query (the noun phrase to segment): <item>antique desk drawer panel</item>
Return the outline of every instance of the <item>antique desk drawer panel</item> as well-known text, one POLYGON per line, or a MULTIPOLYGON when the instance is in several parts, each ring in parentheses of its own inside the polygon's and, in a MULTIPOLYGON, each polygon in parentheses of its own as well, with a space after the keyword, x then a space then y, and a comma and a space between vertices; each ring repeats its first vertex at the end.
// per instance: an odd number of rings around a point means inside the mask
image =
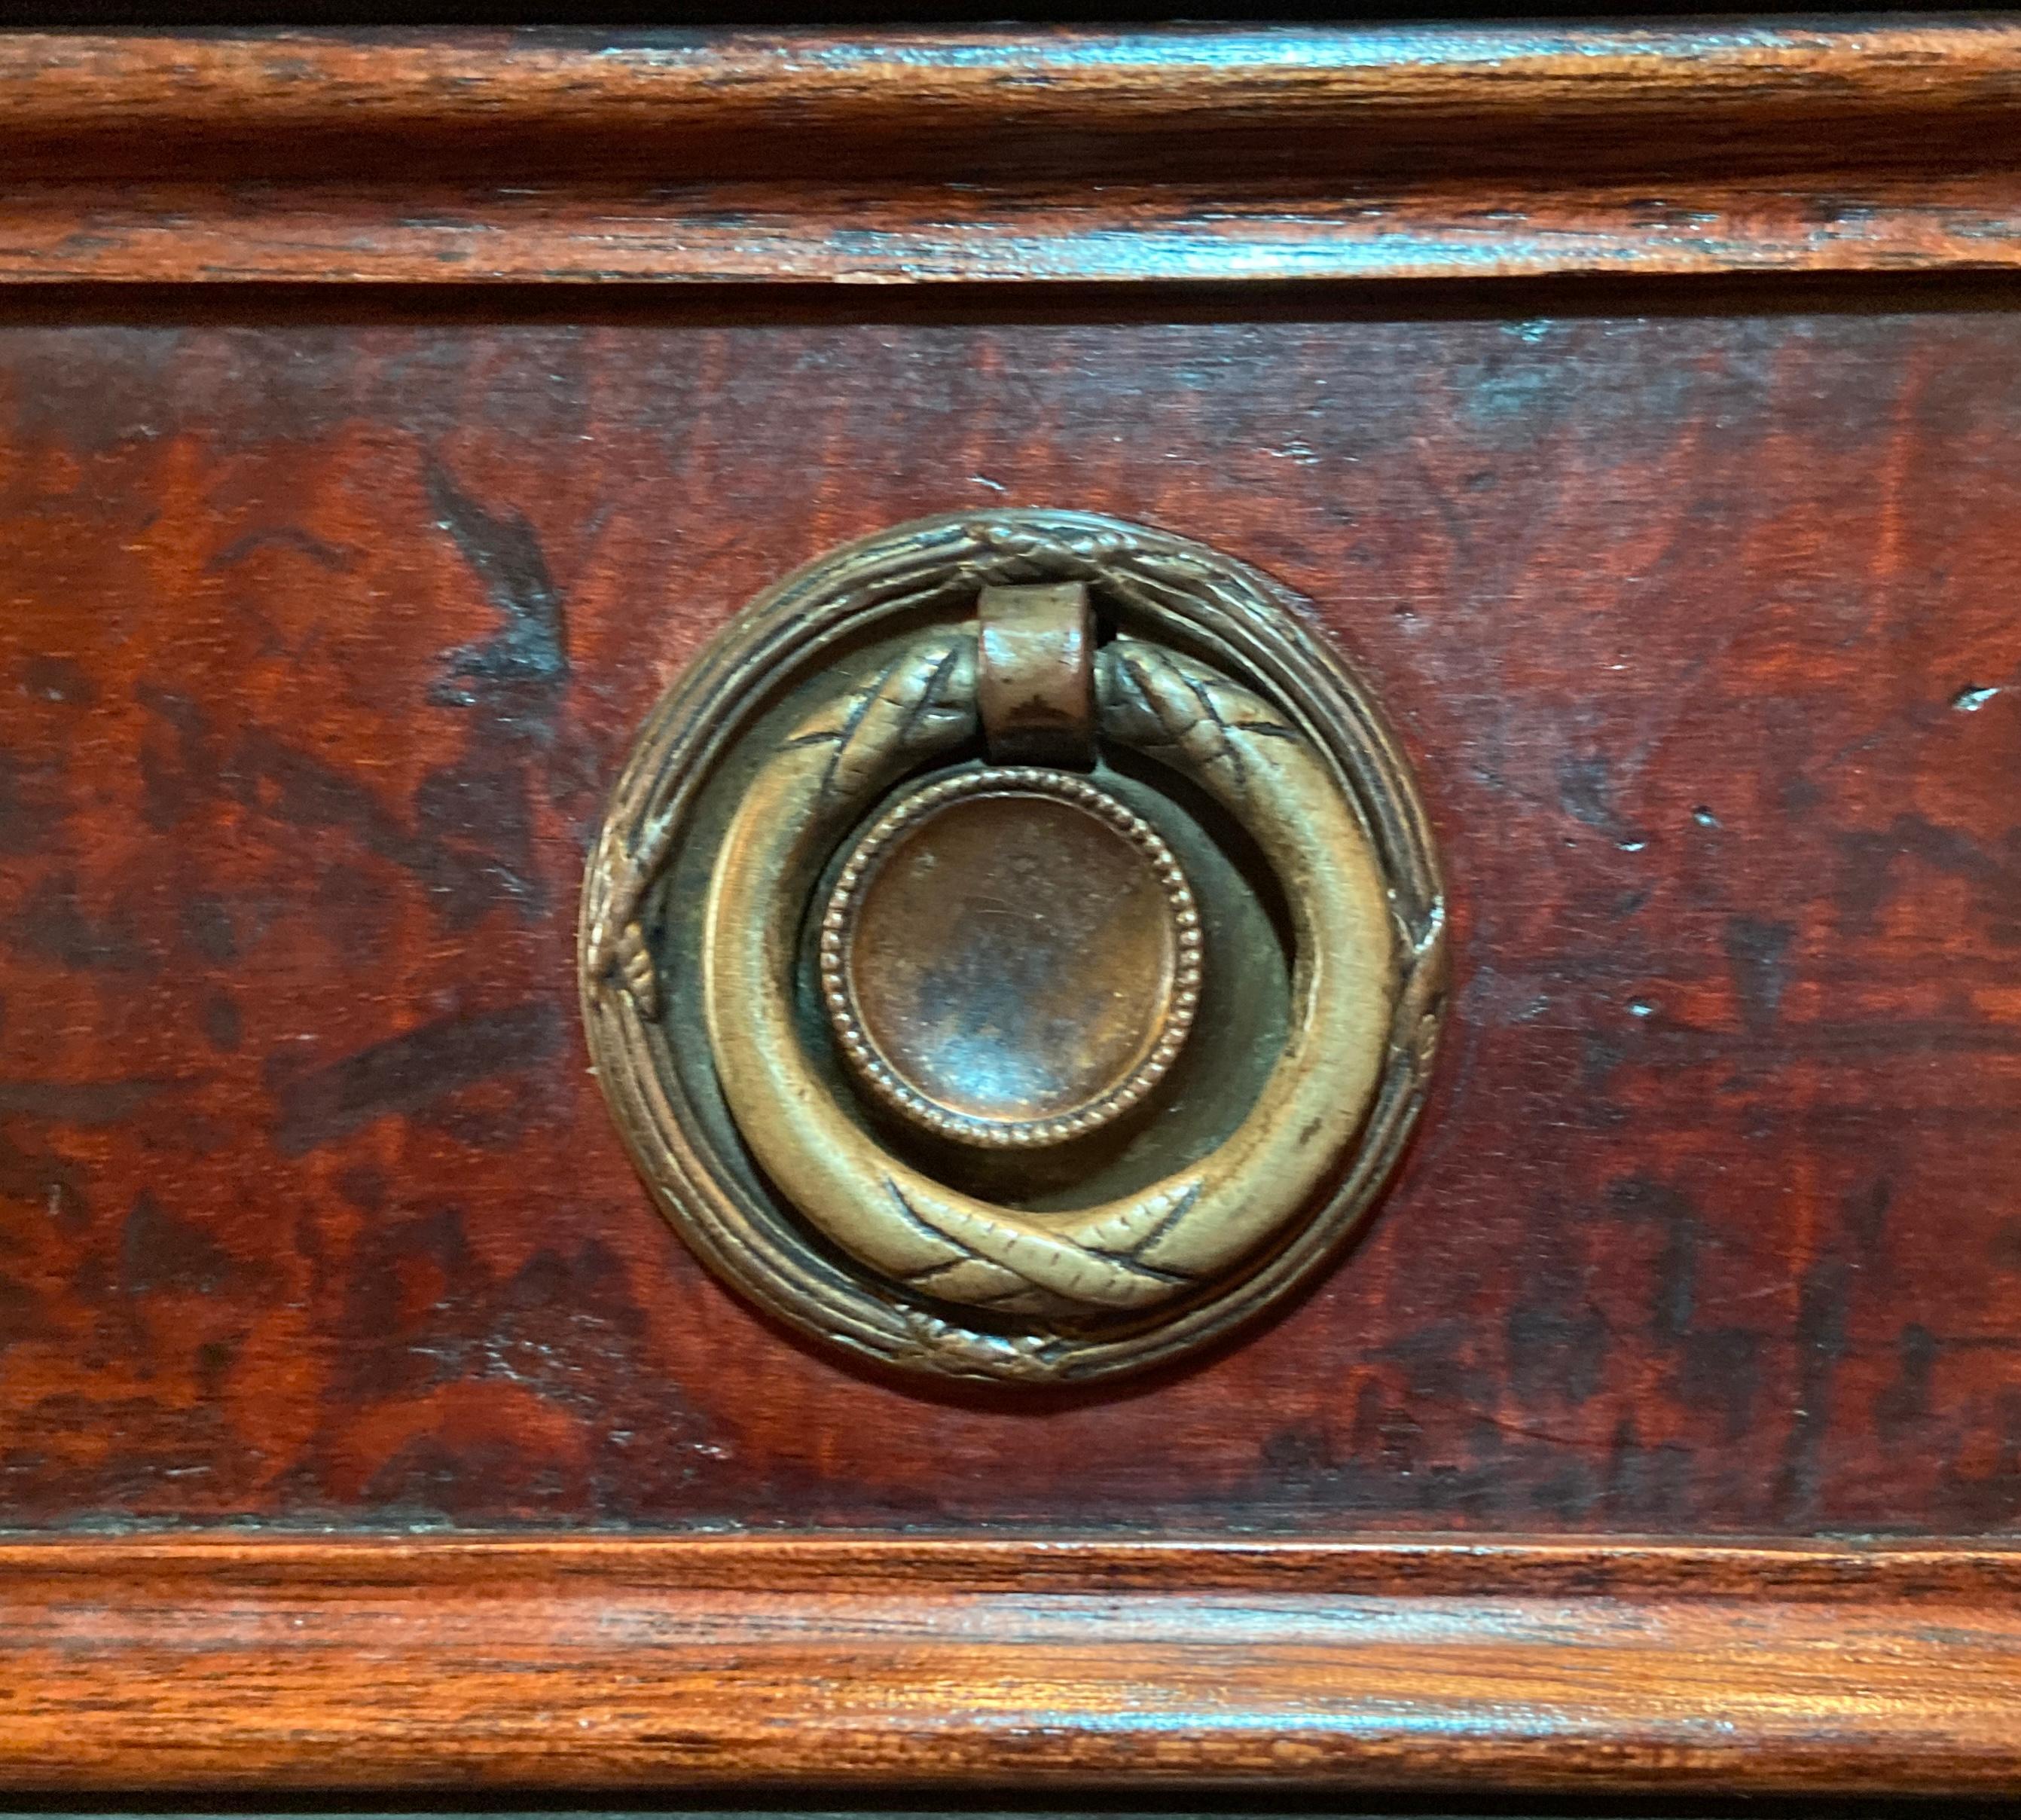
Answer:
POLYGON ((211 302, 174 320, 21 311, 0 333, 0 675, 9 692, 1 795, 0 1476, 11 1522, 57 1527, 110 1519, 1244 1531, 2000 1531, 2021 1520, 2021 1221, 2016 1218, 2021 643, 2021 329, 1939 298, 1875 314, 1815 304, 1672 315, 1648 297, 1530 320, 1290 305, 1053 309, 618 306, 562 320, 211 302), (1456 915, 1455 1010, 1426 1124, 1367 1236, 1302 1304, 1193 1370, 1061 1399, 919 1391, 813 1354, 706 1279, 654 1213, 612 1134, 577 1028, 572 944, 582 855, 632 728, 698 644, 756 590, 832 544, 924 513, 1005 503, 1085 507, 1206 537, 1297 588, 1382 690, 1425 784, 1456 915))

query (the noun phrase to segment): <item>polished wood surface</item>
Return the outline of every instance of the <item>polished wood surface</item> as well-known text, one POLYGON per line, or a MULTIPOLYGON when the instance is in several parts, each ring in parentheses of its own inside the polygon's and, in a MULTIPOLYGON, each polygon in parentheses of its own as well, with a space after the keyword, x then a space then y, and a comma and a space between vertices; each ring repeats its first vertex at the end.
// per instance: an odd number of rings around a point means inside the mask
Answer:
POLYGON ((1016 320, 362 323, 19 324, 0 333, 9 865, 0 879, 8 1221, 0 1439, 10 1520, 45 1527, 122 1518, 1178 1531, 2001 1531, 2021 1524, 2013 1382, 2021 1336, 2013 994, 2021 639, 2011 584, 2021 532, 2021 327, 2005 313, 1945 308, 1665 315, 1644 297, 1630 312, 1513 319, 1339 318, 1016 320), (585 1069, 573 1006, 573 925, 583 849, 632 730, 698 641, 764 583, 838 541, 962 500, 1074 503, 1207 535, 1305 593, 1401 723, 1447 857, 1456 917, 1455 1014, 1427 1126, 1366 1240, 1302 1306, 1198 1369, 1131 1391, 1049 1402, 925 1396, 807 1353, 708 1283, 650 1210, 585 1069))
POLYGON ((1262 31, 0 35, 0 1783, 14 1789, 1140 1789, 1152 1782, 1435 1791, 2007 1792, 2021 1775, 2021 1277, 2017 766, 2021 764, 2021 334, 2011 289, 1967 287, 2021 260, 2021 28, 1974 20, 1262 31), (818 1356, 713 1285, 660 1221, 614 1136, 578 1029, 572 939, 585 848, 646 707, 746 597, 833 544, 925 513, 1008 503, 1094 508, 1207 540, 1298 588, 1399 720, 1451 871, 1456 999, 1429 1117, 1379 1217, 1320 1287, 1240 1343, 1120 1390, 928 1391, 818 1356))
POLYGON ((44 1787, 57 1763, 67 1789, 715 1789, 798 1783, 834 1795, 867 1787, 1147 1791, 1174 1784, 1487 1791, 2005 1791, 2021 1773, 2021 1568, 2011 1552, 1847 1548, 1337 1547, 958 1545, 635 1540, 291 1542, 220 1538, 0 1545, 0 1787, 44 1787))
POLYGON ((587 282, 737 278, 847 282, 1479 277, 1491 274, 2012 269, 2021 260, 2021 26, 1970 16, 1854 23, 1695 22, 1651 27, 1546 26, 843 33, 370 33, 0 37, 0 147, 12 180, 0 203, 0 281, 587 282))
POLYGON ((248 157, 312 177, 339 158, 381 155, 395 133, 435 167, 489 173, 501 147, 530 160, 664 173, 666 156, 704 147, 741 173, 915 170, 954 151, 962 170, 1085 171, 1093 155, 1136 151, 1123 175, 1295 162, 1330 168, 1461 169, 1552 151, 1571 173, 1593 162, 1653 168, 1691 159, 1724 172, 1783 162, 1792 147, 1866 166, 1917 169, 1936 155, 1993 150, 1973 137, 2021 112, 2021 32, 1997 13, 1864 20, 1819 18, 1373 27, 1199 25, 1141 29, 938 29, 880 23, 875 31, 673 31, 129 32, 100 36, 18 31, 0 40, 0 85, 10 138, 75 175, 162 166, 164 140, 203 167, 241 172, 248 157), (1852 132, 1910 120, 1923 129, 1914 144, 1854 140, 1852 132))

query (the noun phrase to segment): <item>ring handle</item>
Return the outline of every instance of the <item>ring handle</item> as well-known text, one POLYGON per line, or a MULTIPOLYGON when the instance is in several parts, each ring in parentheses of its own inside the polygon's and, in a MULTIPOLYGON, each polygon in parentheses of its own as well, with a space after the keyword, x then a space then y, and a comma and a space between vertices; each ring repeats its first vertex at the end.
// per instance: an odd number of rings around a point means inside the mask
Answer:
POLYGON ((745 1140, 769 1178, 828 1239, 854 1258, 923 1295, 982 1310, 1048 1316, 1156 1309, 1224 1273, 1284 1227, 1336 1166, 1372 1107, 1389 1043, 1402 959, 1375 848, 1337 773, 1305 730, 1212 665, 1150 641, 1120 636, 1100 650, 1094 664, 1098 734, 1173 768, 1206 791, 1245 827, 1276 873, 1289 914, 1295 945, 1289 1033, 1280 1057, 1245 1118, 1214 1151, 1135 1194, 1065 1214, 1016 1210, 952 1189, 895 1155, 844 1109, 810 1065, 794 1003, 807 879, 876 798, 926 763, 978 737, 976 635, 959 629, 919 638, 872 680, 824 700, 763 759, 737 805, 716 860, 705 908, 701 957, 704 1018, 722 1090, 745 1140))
POLYGON ((1075 510, 1005 507, 894 526, 818 556, 748 602, 690 660, 640 725, 584 872, 578 976, 595 1082, 654 1201, 701 1262, 730 1287, 812 1340, 905 1373, 997 1384, 1084 1385, 1175 1361, 1251 1320, 1324 1269, 1374 1206, 1425 1107, 1447 1001, 1447 908, 1429 816, 1370 679, 1330 644, 1310 604, 1234 556, 1167 531, 1075 510))

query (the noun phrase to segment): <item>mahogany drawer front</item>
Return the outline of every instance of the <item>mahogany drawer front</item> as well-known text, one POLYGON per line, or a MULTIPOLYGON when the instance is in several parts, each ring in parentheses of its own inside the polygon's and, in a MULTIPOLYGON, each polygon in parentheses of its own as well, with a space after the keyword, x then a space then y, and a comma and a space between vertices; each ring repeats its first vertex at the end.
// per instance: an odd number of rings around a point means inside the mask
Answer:
POLYGON ((0 1786, 625 1788, 1266 1782, 1286 1788, 2004 1789, 2021 1770, 2021 317, 2003 271, 2021 257, 2021 32, 1969 19, 1923 26, 882 37, 0 38, 0 138, 20 173, 0 221, 0 1786), (929 514, 1097 512, 1204 542, 1275 578, 1381 700, 1425 800, 1450 913, 1450 1009, 1424 1114, 1372 1218, 1316 1285, 1183 1365, 1080 1389, 922 1382, 812 1345, 717 1283, 659 1216, 617 1132, 583 1034, 577 951, 584 861, 641 723, 748 600, 825 551, 929 514))
POLYGON ((1145 1529, 1153 1532, 1982 1531, 2012 1527, 2021 1230, 2014 1220, 2015 697, 2021 635, 2008 588, 2021 511, 2021 341, 2011 315, 1938 308, 1707 316, 1572 312, 1526 322, 1311 312, 1158 321, 713 320, 18 323, 0 333, 9 413, 5 515, 10 853, 4 890, 13 1247, 3 1428, 13 1520, 55 1526, 104 1517, 1145 1529), (1455 926, 1453 1031, 1426 1126, 1366 1240, 1300 1307, 1206 1363, 1127 1395, 926 1398, 796 1345, 708 1281, 650 1210, 587 1072, 573 1004, 573 930, 584 847, 632 728, 696 643, 762 584, 830 544, 937 508, 1062 501, 1211 535, 1291 584, 1381 687, 1420 771, 1447 864, 1455 926))

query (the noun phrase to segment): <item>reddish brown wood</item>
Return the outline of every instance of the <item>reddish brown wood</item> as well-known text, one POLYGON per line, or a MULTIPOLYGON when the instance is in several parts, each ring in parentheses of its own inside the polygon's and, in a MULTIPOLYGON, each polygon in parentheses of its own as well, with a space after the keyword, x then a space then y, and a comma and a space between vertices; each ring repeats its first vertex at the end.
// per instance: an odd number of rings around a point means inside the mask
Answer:
POLYGON ((333 322, 18 324, 0 333, 0 684, 5 690, 0 1050, 0 1487, 16 1525, 145 1519, 1327 1534, 1388 1530, 1998 1533, 2021 1527, 2021 1150, 2015 1014, 2021 647, 2012 581, 2021 528, 2021 322, 1976 308, 1671 315, 1633 311, 1516 321, 1281 315, 1270 320, 940 320, 333 322), (965 501, 1073 504, 1203 536, 1304 591, 1389 701, 1425 777, 1458 915, 1454 1032, 1425 1134, 1365 1244, 1286 1319, 1183 1377, 1076 1400, 930 1396, 804 1352, 709 1284, 649 1210, 585 1070, 574 1014, 573 914, 583 843, 636 719, 707 633, 762 584, 842 538, 965 501))
POLYGON ((1227 174, 1234 163, 1280 171, 1480 169, 1512 162, 1653 171, 1696 162, 1719 172, 1804 158, 1926 169, 1968 151, 1978 162, 2014 155, 1996 136, 2021 115, 2021 28, 1995 16, 1917 20, 1692 21, 1645 27, 1555 24, 829 31, 297 31, 98 36, 22 32, 0 39, 0 118, 13 147, 74 175, 112 169, 327 172, 334 160, 381 175, 395 144, 429 164, 493 175, 501 155, 518 171, 634 169, 661 178, 849 171, 945 176, 977 171, 1227 174))
POLYGON ((340 1536, 206 1531, 87 1538, 12 1537, 0 1543, 0 1580, 57 1590, 144 1578, 169 1603, 284 1585, 314 1586, 340 1600, 396 1586, 417 1600, 479 1582, 542 1587, 563 1596, 590 1598, 599 1587, 679 1592, 1010 1594, 1281 1594, 1315 1598, 1477 1600, 1514 1596, 1643 1605, 1749 1600, 1849 1611, 1923 1600, 1936 1605, 1980 1604, 1996 1618, 2021 1596, 2021 1547, 2011 1539, 1678 1541, 1626 1535, 1590 1538, 1384 1536, 1310 1542, 1248 1538, 1106 1540, 1012 1532, 981 1538, 872 1535, 399 1534, 364 1527, 340 1536))
POLYGON ((834 306, 777 290, 564 310, 576 280, 1172 279, 1997 270, 2021 261, 2021 27, 1959 22, 1045 35, 0 36, 0 1518, 43 1537, 0 1545, 0 1784, 13 1789, 1236 1783, 1425 1789, 2009 1789, 2021 1768, 2020 1457, 2020 768, 2021 321, 1960 293, 1597 292, 1396 289, 1183 307, 1156 287, 834 306), (1454 890, 1457 1003, 1436 1103, 1385 1212, 1331 1279, 1265 1331, 1165 1380, 1054 1400, 875 1380, 796 1345, 718 1290, 658 1223, 614 1141, 574 1022, 572 924, 583 845, 652 695, 749 592, 835 541, 967 500, 1087 506, 1204 537, 1301 588, 1387 697, 1425 777, 1454 890), (393 281, 390 292, 218 293, 242 280, 393 281), (261 1535, 66 1536, 133 1523, 264 1526, 261 1535))
POLYGON ((231 190, 185 183, 42 182, 0 195, 0 282, 111 282, 457 284, 765 280, 857 284, 1437 278, 1615 274, 1702 275, 1732 272, 2003 271, 2021 264, 2021 173, 1999 170, 1911 177, 1872 172, 1573 185, 1561 177, 1482 187, 1482 180, 1142 184, 882 186, 818 180, 712 182, 682 188, 533 180, 501 186, 424 180, 387 191, 325 181, 231 190))
POLYGON ((2021 27, 1994 19, 1847 25, 1206 30, 1134 32, 720 35, 403 34, 0 37, 1 280, 540 282, 774 278, 860 282, 985 278, 1196 280, 1622 271, 2008 269, 2021 260, 2021 27))
POLYGON ((1631 1550, 1651 1583, 1612 1549, 1298 1550, 641 1541, 291 1542, 220 1538, 9 1545, 0 1552, 0 1785, 189 1792, 222 1789, 716 1786, 803 1778, 825 1787, 1295 1783, 1311 1788, 1995 1790, 2021 1775, 2021 1618, 2013 1556, 1983 1552, 1631 1550), (1857 1605, 1820 1589, 1859 1582, 1857 1605))

